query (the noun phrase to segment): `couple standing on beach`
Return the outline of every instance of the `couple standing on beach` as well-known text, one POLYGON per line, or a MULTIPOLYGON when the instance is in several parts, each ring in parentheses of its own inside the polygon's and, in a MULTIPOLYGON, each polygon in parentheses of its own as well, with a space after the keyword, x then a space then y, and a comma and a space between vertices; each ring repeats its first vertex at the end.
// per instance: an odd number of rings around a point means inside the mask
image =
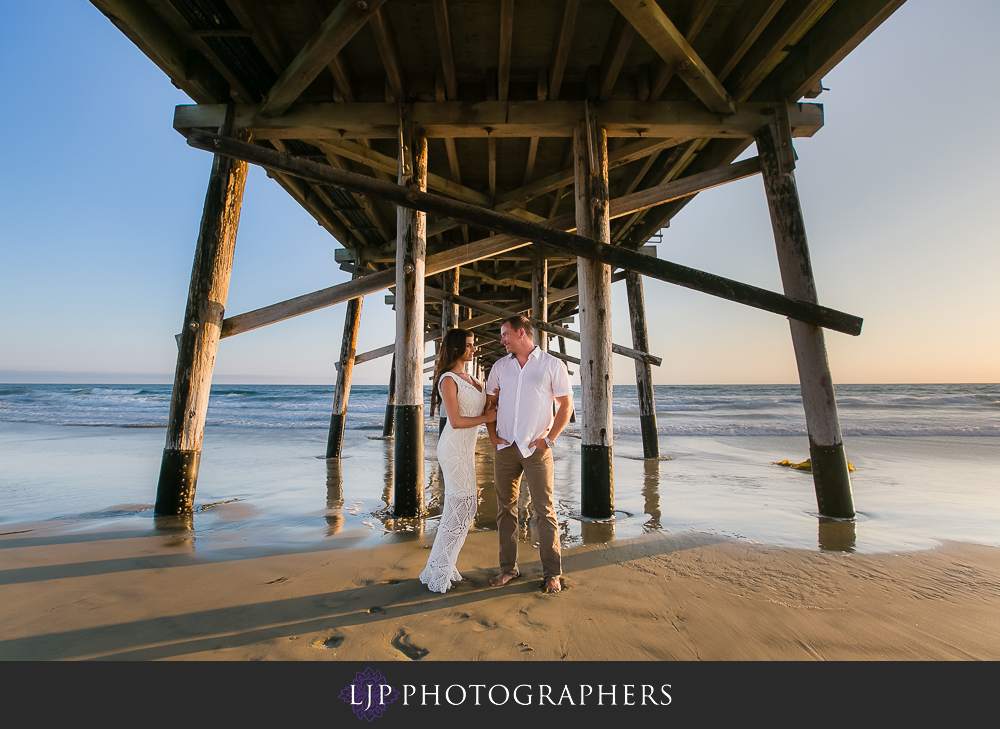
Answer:
POLYGON ((489 581, 493 587, 503 586, 520 575, 517 565, 517 512, 519 484, 523 473, 535 512, 545 589, 555 594, 562 589, 560 543, 554 506, 552 445, 567 424, 573 409, 572 392, 566 366, 534 345, 530 320, 518 315, 501 322, 500 340, 509 354, 494 363, 485 386, 465 371, 477 351, 472 332, 454 328, 444 335, 434 372, 434 387, 431 398, 431 416, 440 402, 448 418, 438 442, 438 458, 446 484, 442 517, 426 568, 419 578, 430 590, 443 593, 462 578, 455 565, 477 510, 478 498, 475 463, 475 450, 478 426, 485 423, 494 449, 494 482, 496 490, 500 572, 489 581), (553 416, 553 401, 559 405, 553 416))

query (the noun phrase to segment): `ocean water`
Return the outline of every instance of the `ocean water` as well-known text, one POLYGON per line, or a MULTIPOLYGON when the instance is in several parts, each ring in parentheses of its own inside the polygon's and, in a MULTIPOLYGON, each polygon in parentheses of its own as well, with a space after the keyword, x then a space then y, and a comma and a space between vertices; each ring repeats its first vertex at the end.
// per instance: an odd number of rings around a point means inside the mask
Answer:
MULTIPOLYGON (((773 465, 776 461, 808 459, 805 423, 797 386, 658 386, 654 388, 661 461, 643 460, 635 387, 618 385, 613 391, 615 520, 593 523, 579 515, 579 425, 572 423, 556 445, 555 493, 564 543, 602 542, 654 532, 699 531, 731 538, 802 548, 870 552, 933 547, 946 539, 1000 545, 1000 385, 949 385, 842 385, 837 388, 839 412, 852 473, 857 519, 843 524, 819 518, 810 474, 773 465)), ((197 507, 219 506, 195 513, 195 527, 205 551, 253 530, 252 539, 294 549, 346 528, 360 529, 370 544, 386 539, 422 538, 434 531, 443 492, 435 458, 437 418, 426 420, 425 461, 427 518, 404 522, 392 520, 392 444, 381 437, 387 394, 385 386, 354 386, 351 391, 342 460, 335 467, 324 459, 333 386, 220 385, 212 388, 196 501, 197 507)), ((169 385, 10 385, 0 385, 0 526, 48 519, 132 519, 149 527, 170 400, 169 385)), ((483 488, 475 529, 495 528, 492 488, 483 488)), ((489 485, 491 452, 485 437, 479 447, 480 482, 489 485)))

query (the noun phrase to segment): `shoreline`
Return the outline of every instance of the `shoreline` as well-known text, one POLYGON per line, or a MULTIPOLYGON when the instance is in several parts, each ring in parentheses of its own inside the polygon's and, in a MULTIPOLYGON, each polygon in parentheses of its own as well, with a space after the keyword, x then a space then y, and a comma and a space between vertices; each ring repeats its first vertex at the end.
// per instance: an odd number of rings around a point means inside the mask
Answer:
MULTIPOLYGON (((244 660, 427 661, 870 660, 1000 660, 1000 548, 951 541, 931 550, 874 555, 811 551, 761 545, 699 533, 657 534, 605 544, 576 545, 564 551, 565 589, 559 596, 541 593, 541 567, 530 545, 520 544, 522 577, 501 589, 487 586, 496 564, 496 532, 481 530, 470 534, 458 564, 467 581, 444 594, 431 593, 417 579, 432 542, 431 534, 401 534, 374 547, 370 533, 351 527, 318 542, 280 548, 252 543, 250 530, 242 529, 204 556, 197 531, 165 523, 139 529, 134 516, 99 522, 54 521, 4 526, 0 540, 3 568, 0 572, 0 660, 244 660)), ((223 519, 242 519, 245 504, 217 506, 223 519)))

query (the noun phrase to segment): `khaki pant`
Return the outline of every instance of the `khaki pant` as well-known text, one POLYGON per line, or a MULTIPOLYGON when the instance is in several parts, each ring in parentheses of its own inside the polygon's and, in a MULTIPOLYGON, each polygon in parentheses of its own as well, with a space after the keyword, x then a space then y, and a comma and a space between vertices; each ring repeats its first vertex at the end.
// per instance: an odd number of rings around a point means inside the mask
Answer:
POLYGON ((519 484, 523 473, 535 514, 540 557, 545 578, 561 576, 560 542, 553 500, 553 465, 551 449, 536 449, 532 455, 524 458, 515 443, 508 447, 495 451, 494 464, 495 487, 497 496, 497 523, 499 535, 499 558, 501 571, 513 574, 519 574, 517 566, 517 513, 519 484))

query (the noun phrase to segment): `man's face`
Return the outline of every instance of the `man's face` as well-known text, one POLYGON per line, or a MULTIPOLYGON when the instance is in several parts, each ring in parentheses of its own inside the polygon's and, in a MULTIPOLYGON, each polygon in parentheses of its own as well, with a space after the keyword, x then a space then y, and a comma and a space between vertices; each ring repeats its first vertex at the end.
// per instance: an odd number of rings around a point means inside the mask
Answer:
POLYGON ((512 352, 511 345, 511 339, 516 336, 516 332, 512 332, 510 325, 506 323, 504 323, 501 328, 500 333, 500 341, 508 353, 512 352))

